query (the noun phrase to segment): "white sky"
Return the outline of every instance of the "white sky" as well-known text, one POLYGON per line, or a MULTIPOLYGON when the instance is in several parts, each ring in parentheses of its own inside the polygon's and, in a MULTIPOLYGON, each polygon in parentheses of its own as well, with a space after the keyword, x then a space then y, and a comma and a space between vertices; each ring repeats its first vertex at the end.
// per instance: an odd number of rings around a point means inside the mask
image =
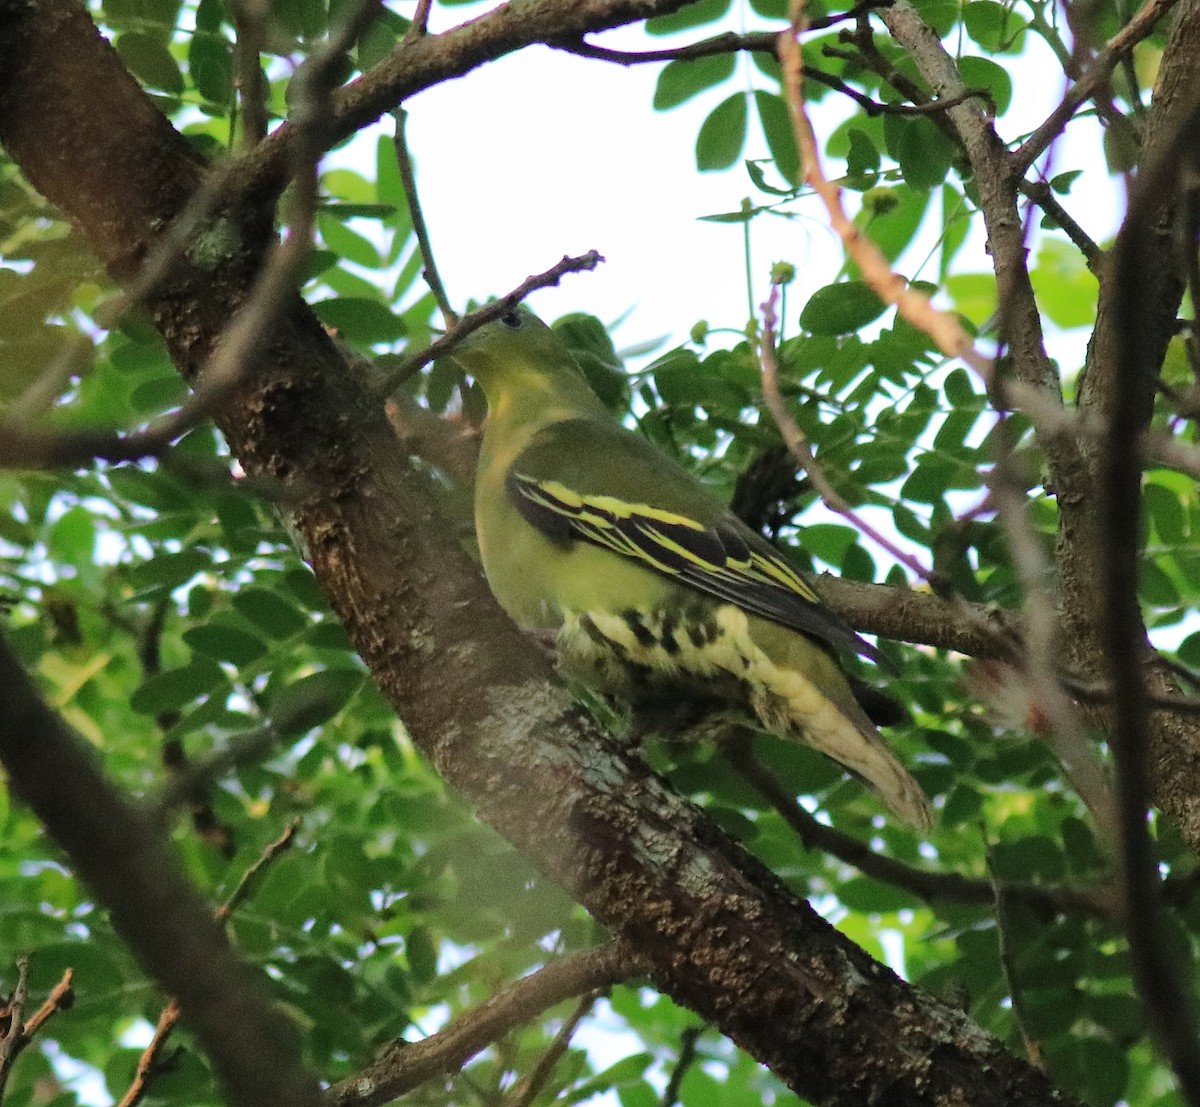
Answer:
MULTIPOLYGON (((730 171, 700 174, 695 170, 694 139, 708 111, 737 88, 771 87, 747 58, 740 58, 737 78, 667 112, 654 112, 651 103, 660 64, 623 67, 535 47, 501 59, 409 100, 408 136, 418 169, 418 185, 440 269, 454 303, 501 293, 568 254, 597 249, 607 260, 595 273, 567 276, 559 287, 534 293, 530 304, 547 317, 585 309, 611 322, 633 309, 616 336, 619 347, 668 333, 679 341, 699 318, 715 326, 742 327, 747 310, 741 225, 697 222, 702 215, 736 210, 745 196, 761 202, 739 161, 730 171)), ((756 305, 762 299, 771 262, 789 259, 801 273, 788 302, 797 313, 810 293, 837 277, 843 255, 816 201, 810 198, 797 205, 804 219, 757 218, 751 225, 756 305)), ((1121 206, 1119 188, 1104 170, 1098 129, 1088 122, 1075 124, 1055 153, 1054 173, 1089 162, 1093 168, 1065 203, 1096 239, 1113 235, 1121 206)), ((1020 63, 1013 106, 998 124, 1002 137, 1013 138, 1039 123, 1063 91, 1061 72, 1043 47, 1020 63)), ((748 13, 752 26, 740 26, 738 4, 727 22, 666 41, 627 27, 592 40, 624 49, 660 48, 728 29, 762 29, 771 25, 748 13)), ((852 110, 848 99, 832 95, 813 112, 820 141, 852 110)), ((433 30, 441 30, 488 9, 489 3, 435 9, 433 30)), ((991 268, 978 234, 959 255, 962 271, 981 272, 991 268)), ((766 157, 766 147, 753 113, 745 157, 766 157)), ((835 176, 844 166, 835 159, 826 169, 835 176)), ((926 235, 919 258, 934 244, 926 235)))

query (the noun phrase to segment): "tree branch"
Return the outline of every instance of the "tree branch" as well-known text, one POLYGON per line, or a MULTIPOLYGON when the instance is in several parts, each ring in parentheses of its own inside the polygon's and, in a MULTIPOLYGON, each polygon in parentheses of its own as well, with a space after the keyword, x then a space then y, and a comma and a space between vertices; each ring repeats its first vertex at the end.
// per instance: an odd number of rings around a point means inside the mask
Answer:
POLYGON ((1072 85, 1059 104, 1011 156, 1013 171, 1022 176, 1037 159, 1062 132, 1076 110, 1106 85, 1116 67, 1135 45, 1151 34, 1179 0, 1146 0, 1141 9, 1105 45, 1096 55, 1083 76, 1072 85))
POLYGON ((603 993, 603 989, 596 989, 581 998, 531 1072, 514 1086, 506 1107, 530 1107, 549 1079, 556 1065, 566 1051, 573 1036, 583 1018, 587 1016, 603 993))
MULTIPOLYGON (((458 316, 449 301, 433 254, 431 241, 420 202, 415 177, 415 170, 406 139, 407 112, 402 108, 397 108, 394 114, 396 122, 393 142, 399 174, 408 206, 413 229, 424 264, 423 274, 447 325, 452 327, 458 320, 458 316)), ((416 27, 424 25, 415 21, 408 33, 413 34, 416 27)), ((425 11, 425 20, 428 16, 428 4, 425 11)))
POLYGON ((597 251, 592 250, 578 257, 566 256, 545 271, 527 278, 511 291, 497 300, 455 321, 448 331, 424 349, 408 357, 384 376, 376 389, 379 399, 383 400, 389 397, 408 379, 425 365, 448 352, 471 333, 493 320, 513 310, 534 290, 555 285, 567 273, 590 271, 605 260, 597 251))
POLYGON ((392 1046, 378 1061, 354 1076, 335 1084, 326 1094, 327 1107, 373 1107, 399 1097, 435 1077, 459 1071, 471 1057, 508 1032, 565 999, 601 989, 646 971, 647 963, 623 943, 614 942, 605 946, 567 956, 534 972, 457 1019, 440 1032, 418 1042, 401 1041, 392 1046))
POLYGON ((314 1107, 321 1102, 316 1082, 302 1067, 291 1028, 271 1006, 257 979, 233 952, 209 910, 186 879, 156 825, 145 812, 117 793, 102 775, 88 746, 44 703, 4 639, 0 638, 0 755, 14 792, 29 805, 70 859, 75 871, 108 909, 114 925, 149 975, 177 1000, 234 1104, 246 1107, 314 1107))
MULTIPOLYGON (((800 838, 806 848, 822 850, 855 867, 865 875, 900 888, 931 904, 950 903, 974 906, 994 905, 996 891, 993 882, 956 873, 926 870, 875 852, 869 845, 812 817, 754 756, 748 745, 731 745, 724 751, 727 760, 775 809, 800 838)), ((1108 887, 1048 886, 1022 883, 1005 885, 1005 894, 1042 912, 1112 919, 1119 907, 1119 895, 1108 887)))
POLYGON ((1147 812, 1152 790, 1148 732, 1149 710, 1142 667, 1147 646, 1138 596, 1143 459, 1127 445, 1137 440, 1144 418, 1141 344, 1150 286, 1140 268, 1141 251, 1163 206, 1163 196, 1174 192, 1183 172, 1195 173, 1200 154, 1193 137, 1200 120, 1200 101, 1193 92, 1193 106, 1155 162, 1143 169, 1132 192, 1130 208, 1114 248, 1113 305, 1116 344, 1109 440, 1100 465, 1104 543, 1104 644, 1114 693, 1112 746, 1116 768, 1125 922, 1136 985, 1155 1039, 1174 1071, 1183 1100, 1194 1107, 1200 1103, 1200 1027, 1186 972, 1178 962, 1164 924, 1161 880, 1147 812))
MULTIPOLYGON (((160 1013, 152 1038, 140 1055, 133 1080, 117 1107, 135 1107, 145 1097, 160 1063, 160 1057, 182 1013, 178 1002, 172 998, 164 1006, 160 1013)), ((248 897, 261 874, 278 856, 290 847, 301 820, 297 818, 292 820, 282 834, 265 848, 260 856, 243 874, 233 892, 213 915, 217 922, 224 923, 236 908, 248 897)))

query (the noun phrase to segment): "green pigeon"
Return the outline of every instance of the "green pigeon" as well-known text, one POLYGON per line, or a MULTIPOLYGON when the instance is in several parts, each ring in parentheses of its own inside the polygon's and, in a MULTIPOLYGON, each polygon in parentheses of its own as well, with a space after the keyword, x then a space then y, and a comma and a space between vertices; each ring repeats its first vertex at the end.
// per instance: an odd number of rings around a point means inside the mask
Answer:
POLYGON ((876 651, 827 608, 801 576, 767 541, 736 518, 702 483, 640 436, 619 424, 594 394, 559 335, 522 306, 481 327, 455 348, 453 357, 482 388, 489 408, 475 487, 475 522, 483 566, 492 591, 509 616, 526 630, 555 634, 562 670, 599 693, 653 712, 656 704, 687 702, 724 708, 772 734, 811 745, 869 783, 896 816, 923 830, 931 825, 931 810, 921 788, 884 742, 868 711, 881 723, 897 721, 896 706, 888 697, 846 677, 835 659, 834 649, 876 657, 876 651))

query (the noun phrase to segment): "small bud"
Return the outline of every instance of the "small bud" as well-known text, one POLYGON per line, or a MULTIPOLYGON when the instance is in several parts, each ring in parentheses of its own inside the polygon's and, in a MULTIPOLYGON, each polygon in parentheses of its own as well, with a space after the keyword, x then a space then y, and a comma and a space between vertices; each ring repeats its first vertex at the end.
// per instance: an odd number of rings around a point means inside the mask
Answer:
POLYGON ((885 187, 877 187, 869 190, 863 194, 863 207, 871 213, 879 215, 887 214, 895 208, 899 202, 893 189, 885 187))
POLYGON ((791 283, 794 279, 796 274, 795 266, 787 262, 777 262, 771 267, 770 278, 770 284, 777 286, 784 286, 791 283))

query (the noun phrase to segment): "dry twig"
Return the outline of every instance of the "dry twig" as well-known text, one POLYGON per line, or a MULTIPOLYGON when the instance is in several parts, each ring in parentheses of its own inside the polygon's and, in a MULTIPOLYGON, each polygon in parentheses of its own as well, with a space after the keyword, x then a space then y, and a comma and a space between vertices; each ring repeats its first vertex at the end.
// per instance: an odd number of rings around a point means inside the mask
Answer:
POLYGON ((604 259, 596 250, 577 257, 564 256, 558 263, 541 273, 529 277, 505 296, 463 317, 444 334, 423 350, 410 356, 385 376, 376 389, 377 396, 384 400, 425 365, 446 353, 468 335, 489 322, 511 311, 534 290, 556 284, 567 273, 593 270, 604 259))
POLYGON ((44 1002, 27 1020, 23 1015, 28 998, 29 957, 21 956, 16 959, 18 978, 13 994, 6 1004, 0 1006, 0 1099, 3 1103, 5 1090, 17 1057, 32 1041, 39 1031, 56 1012, 68 1009, 74 1001, 73 969, 67 968, 44 1002))
POLYGON ((458 1071, 474 1055, 514 1027, 567 998, 602 989, 643 972, 646 966, 639 956, 620 941, 608 945, 570 955, 537 970, 450 1023, 445 1029, 419 1042, 399 1042, 366 1070, 333 1086, 327 1094, 327 1107, 375 1107, 398 1097, 433 1078, 458 1071))

